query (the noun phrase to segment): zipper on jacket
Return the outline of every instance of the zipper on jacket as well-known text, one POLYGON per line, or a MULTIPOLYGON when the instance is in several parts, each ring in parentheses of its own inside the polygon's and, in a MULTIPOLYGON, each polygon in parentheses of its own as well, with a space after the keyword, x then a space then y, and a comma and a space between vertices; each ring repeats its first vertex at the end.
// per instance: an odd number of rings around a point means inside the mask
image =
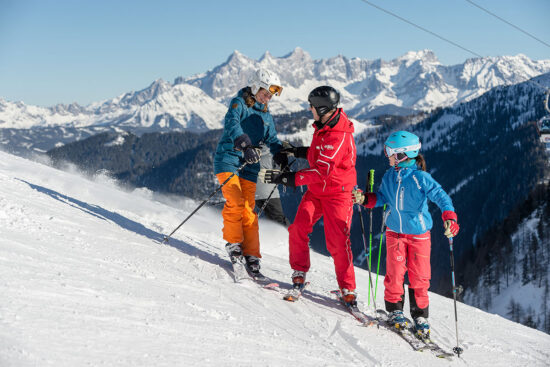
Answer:
POLYGON ((400 192, 400 201, 399 206, 400 204, 400 210, 404 210, 404 187, 401 187, 400 192))
POLYGON ((399 210, 399 192, 401 185, 401 177, 400 175, 401 171, 398 171, 398 177, 397 175, 398 182, 398 186, 397 188, 395 201, 396 203, 396 211, 398 215, 399 219, 400 228, 399 232, 401 233, 403 232, 402 227, 402 219, 399 210))

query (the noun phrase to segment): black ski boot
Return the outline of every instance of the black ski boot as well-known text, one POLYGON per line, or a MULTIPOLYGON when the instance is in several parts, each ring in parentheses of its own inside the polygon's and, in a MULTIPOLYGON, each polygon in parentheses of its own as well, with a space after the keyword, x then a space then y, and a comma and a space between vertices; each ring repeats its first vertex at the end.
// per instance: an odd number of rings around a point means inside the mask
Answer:
POLYGON ((252 277, 256 280, 261 280, 266 279, 264 275, 260 273, 260 260, 259 258, 255 256, 247 255, 246 257, 245 255, 246 264, 246 268, 251 277, 252 277))
POLYGON ((226 251, 227 251, 231 261, 234 264, 239 261, 242 257, 242 251, 241 244, 239 243, 228 243, 225 245, 226 251))

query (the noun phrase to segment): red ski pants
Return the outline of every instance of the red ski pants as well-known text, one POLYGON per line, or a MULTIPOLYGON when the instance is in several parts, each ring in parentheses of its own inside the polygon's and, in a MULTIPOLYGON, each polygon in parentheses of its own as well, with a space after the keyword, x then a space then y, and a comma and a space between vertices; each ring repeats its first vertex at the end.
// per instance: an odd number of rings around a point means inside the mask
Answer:
POLYGON ((405 272, 408 271, 408 276, 410 284, 410 288, 414 289, 414 294, 417 305, 421 309, 425 308, 429 305, 428 290, 430 285, 431 271, 430 263, 431 237, 429 231, 419 235, 412 235, 396 233, 388 229, 386 232, 386 245, 387 249, 386 266, 386 274, 384 282, 385 289, 384 298, 387 302, 396 303, 402 301, 404 290, 403 286, 405 272))
POLYGON ((353 211, 353 203, 349 192, 336 193, 330 196, 317 197, 308 190, 301 201, 293 224, 289 226, 289 261, 292 269, 307 272, 310 266, 309 239, 308 235, 312 232, 313 226, 322 216, 323 218, 326 246, 334 261, 337 281, 340 288, 355 290, 356 286, 350 238, 350 230, 353 211))
MULTIPOLYGON (((222 187, 222 193, 226 202, 222 211, 223 221, 223 236, 224 240, 230 243, 242 243, 243 254, 261 257, 260 252, 258 218, 256 213, 254 212, 255 202, 256 183, 241 178, 235 175, 222 187)), ((221 185, 232 173, 230 172, 224 172, 216 175, 221 185)))

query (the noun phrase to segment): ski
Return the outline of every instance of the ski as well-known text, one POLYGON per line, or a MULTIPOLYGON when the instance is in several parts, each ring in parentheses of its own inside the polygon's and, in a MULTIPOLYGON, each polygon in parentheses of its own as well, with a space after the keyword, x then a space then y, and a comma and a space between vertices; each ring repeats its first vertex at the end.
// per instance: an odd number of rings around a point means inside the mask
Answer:
MULTIPOLYGON (((416 336, 415 332, 413 331, 413 327, 404 329, 398 329, 388 323, 388 314, 386 311, 378 309, 377 312, 381 321, 382 321, 385 328, 390 330, 401 336, 415 351, 423 352, 428 351, 435 355, 436 357, 444 359, 452 359, 453 354, 447 352, 440 347, 434 342, 430 339, 422 339, 416 336)), ((411 320, 407 320, 408 322, 412 324, 411 320)))
POLYGON ((300 286, 294 287, 293 287, 288 293, 283 296, 283 299, 290 302, 294 302, 298 301, 306 287, 310 284, 307 282, 300 286))
POLYGON ((357 305, 352 305, 347 303, 343 300, 342 295, 340 290, 334 290, 330 292, 338 297, 339 301, 347 310, 352 316, 364 326, 369 326, 379 324, 377 320, 369 316, 360 310, 357 305))
POLYGON ((380 320, 386 329, 390 330, 394 332, 403 338, 414 350, 419 351, 423 351, 429 349, 427 345, 416 337, 411 331, 411 330, 407 328, 403 329, 399 329, 394 326, 389 324, 388 319, 388 314, 386 311, 378 309, 377 311, 380 320))
POLYGON ((275 281, 270 278, 265 276, 259 272, 255 273, 248 271, 247 267, 247 272, 251 280, 252 280, 259 285, 260 285, 264 288, 269 289, 278 289, 279 287, 279 283, 275 281))
POLYGON ((233 276, 235 283, 241 283, 245 280, 250 280, 258 284, 263 288, 270 289, 279 289, 279 284, 271 279, 258 272, 256 274, 249 271, 248 270, 244 256, 230 256, 231 261, 233 270, 233 276))
POLYGON ((417 336, 416 335, 413 327, 410 327, 410 332, 414 334, 419 340, 429 347, 429 350, 439 358, 446 359, 452 359, 454 355, 451 353, 446 351, 442 348, 430 338, 421 338, 417 336))
POLYGON ((244 256, 230 256, 230 260, 232 265, 233 271, 233 275, 235 283, 240 283, 244 280, 250 278, 247 271, 246 266, 246 262, 244 256))

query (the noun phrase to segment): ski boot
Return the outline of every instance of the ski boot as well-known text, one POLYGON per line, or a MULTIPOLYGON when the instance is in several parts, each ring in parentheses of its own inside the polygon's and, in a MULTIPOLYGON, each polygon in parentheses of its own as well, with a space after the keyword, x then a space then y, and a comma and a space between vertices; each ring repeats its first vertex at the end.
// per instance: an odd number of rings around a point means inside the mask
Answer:
POLYGON ((226 251, 227 251, 231 261, 234 264, 241 260, 243 255, 242 252, 241 244, 239 243, 227 243, 225 246, 226 251))
POLYGON ((430 337, 430 326, 427 319, 423 317, 418 317, 414 319, 414 323, 415 331, 417 337, 423 340, 429 339, 430 337))
POLYGON ((296 302, 301 297, 302 293, 307 285, 309 285, 305 281, 306 272, 294 270, 292 277, 293 287, 283 298, 284 300, 292 302, 296 302))
POLYGON ((357 295, 355 291, 356 290, 349 290, 345 288, 342 288, 341 291, 342 299, 346 305, 347 306, 356 306, 357 304, 357 300, 356 302, 357 295))
POLYGON ((305 284, 306 272, 295 270, 292 275, 293 290, 294 289, 299 289, 299 290, 303 288, 305 284))
POLYGON ((388 318, 388 324, 393 327, 399 330, 405 330, 407 327, 407 321, 402 310, 396 310, 389 313, 388 318))
POLYGON ((264 275, 260 273, 260 260, 258 257, 250 255, 246 255, 245 258, 246 264, 246 268, 248 272, 254 279, 259 280, 264 280, 265 276, 264 275))

